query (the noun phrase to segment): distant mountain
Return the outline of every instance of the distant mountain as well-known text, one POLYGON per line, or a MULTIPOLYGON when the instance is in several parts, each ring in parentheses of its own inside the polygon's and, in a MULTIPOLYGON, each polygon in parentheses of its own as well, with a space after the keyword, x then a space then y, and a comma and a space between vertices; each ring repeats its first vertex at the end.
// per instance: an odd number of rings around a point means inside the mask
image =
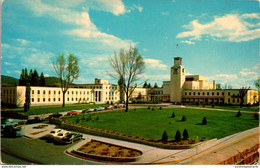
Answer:
POLYGON ((15 85, 16 82, 18 85, 19 79, 13 77, 2 75, 1 76, 1 85, 15 85))
MULTIPOLYGON (((19 83, 19 79, 9 76, 1 75, 1 85, 3 86, 10 85, 14 85, 19 83)), ((45 80, 46 86, 60 86, 60 80, 56 77, 45 77, 45 80)))

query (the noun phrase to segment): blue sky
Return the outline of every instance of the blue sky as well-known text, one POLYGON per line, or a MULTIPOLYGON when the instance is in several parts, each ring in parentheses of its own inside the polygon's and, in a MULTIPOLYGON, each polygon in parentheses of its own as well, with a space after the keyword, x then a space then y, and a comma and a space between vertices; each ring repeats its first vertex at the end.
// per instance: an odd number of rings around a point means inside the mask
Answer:
POLYGON ((42 72, 47 76, 54 76, 53 68, 50 61, 63 51, 66 55, 70 52, 79 58, 80 76, 76 83, 93 83, 95 77, 107 79, 112 83, 117 83, 106 72, 111 70, 108 60, 113 55, 114 51, 131 46, 135 46, 143 57, 146 65, 146 70, 138 84, 147 79, 152 85, 156 82, 161 83, 170 79, 170 68, 173 64, 173 57, 183 57, 183 64, 188 74, 199 74, 205 76, 208 81, 216 80, 217 83, 230 84, 235 88, 239 88, 243 86, 253 86, 253 82, 259 75, 259 52, 260 20, 259 1, 224 0, 122 0, 36 0, 3 0, 2 5, 2 51, 1 74, 19 78, 22 68, 32 69, 36 68, 38 72, 42 72), (179 47, 175 48, 177 43, 179 47))

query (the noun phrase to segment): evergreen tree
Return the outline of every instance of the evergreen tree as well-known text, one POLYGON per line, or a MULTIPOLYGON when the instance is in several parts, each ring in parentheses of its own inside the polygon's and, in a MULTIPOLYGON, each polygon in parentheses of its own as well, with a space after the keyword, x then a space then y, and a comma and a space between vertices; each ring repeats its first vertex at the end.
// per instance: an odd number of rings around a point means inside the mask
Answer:
POLYGON ((158 88, 158 86, 156 82, 155 81, 154 88, 158 88))
POLYGON ((202 125, 207 125, 207 120, 205 116, 202 121, 202 125))
POLYGON ((175 141, 180 141, 181 137, 181 134, 179 130, 177 130, 175 136, 175 141))
POLYGON ((147 87, 147 88, 151 88, 151 84, 149 83, 147 87))
POLYGON ((173 111, 171 118, 175 118, 175 113, 173 111))
POLYGON ((42 71, 41 73, 39 82, 40 86, 45 86, 46 85, 45 80, 45 78, 42 71))
POLYGON ((31 85, 32 81, 33 72, 31 68, 28 76, 28 83, 29 81, 31 85))
POLYGON ((240 117, 241 116, 241 112, 239 110, 236 116, 236 117, 240 117))
POLYGON ((162 141, 164 142, 168 140, 168 136, 166 131, 164 131, 162 137, 162 141))
POLYGON ((186 116, 184 114, 181 120, 182 121, 186 121, 186 116))
POLYGON ((147 82, 145 80, 144 86, 143 84, 143 88, 147 88, 148 86, 147 82))
POLYGON ((31 99, 30 94, 30 89, 31 91, 30 85, 31 84, 27 83, 26 88, 26 98, 24 106, 24 111, 27 112, 30 110, 30 97, 31 99))
POLYGON ((39 77, 38 73, 36 69, 34 69, 31 79, 31 85, 34 86, 39 86, 39 77))
POLYGON ((24 72, 25 78, 25 82, 26 80, 25 87, 29 81, 30 83, 29 78, 29 76, 27 70, 27 68, 25 68, 24 72))
POLYGON ((26 69, 22 69, 20 76, 19 83, 20 86, 26 86, 28 78, 27 69, 25 68, 26 69))
POLYGON ((184 129, 183 134, 183 138, 184 140, 188 140, 189 137, 188 132, 186 129, 184 129))

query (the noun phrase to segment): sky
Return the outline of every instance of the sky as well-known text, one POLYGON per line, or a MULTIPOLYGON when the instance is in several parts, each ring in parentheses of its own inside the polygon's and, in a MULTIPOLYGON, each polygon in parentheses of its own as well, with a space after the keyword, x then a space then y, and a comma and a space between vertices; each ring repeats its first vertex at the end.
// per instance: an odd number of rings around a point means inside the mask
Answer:
POLYGON ((138 49, 138 53, 143 57, 145 64, 145 72, 137 83, 141 86, 145 80, 153 86, 156 81, 161 86, 163 81, 170 81, 170 69, 173 65, 173 57, 182 57, 184 66, 188 75, 204 75, 208 81, 224 84, 230 84, 235 88, 247 86, 254 88, 254 82, 259 75, 259 52, 260 20, 259 1, 228 0, 112 0, 3 0, 2 5, 1 74, 19 78, 22 68, 32 69, 36 68, 39 73, 43 72, 45 76, 55 76, 51 62, 61 53, 67 54, 72 53, 79 59, 80 74, 78 79, 73 83, 93 83, 95 78, 108 79, 111 84, 118 82, 107 74, 113 70, 109 64, 109 59, 122 48, 127 49, 132 46, 138 49))

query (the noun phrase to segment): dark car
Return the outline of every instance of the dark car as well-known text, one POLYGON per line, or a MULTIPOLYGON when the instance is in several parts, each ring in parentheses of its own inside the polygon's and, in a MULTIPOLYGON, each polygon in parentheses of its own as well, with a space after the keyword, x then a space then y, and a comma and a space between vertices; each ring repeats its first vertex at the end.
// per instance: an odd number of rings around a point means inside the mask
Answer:
POLYGON ((66 136, 60 139, 60 143, 66 144, 73 143, 74 142, 82 139, 83 135, 79 133, 68 133, 66 136))
POLYGON ((8 125, 6 126, 5 127, 3 131, 3 134, 8 137, 20 137, 24 135, 24 131, 23 133, 21 126, 8 125))
POLYGON ((49 115, 49 118, 58 118, 62 116, 62 114, 56 113, 57 114, 53 114, 49 115))
POLYGON ((45 121, 45 118, 37 117, 36 117, 33 119, 27 120, 27 124, 41 123, 45 121))

